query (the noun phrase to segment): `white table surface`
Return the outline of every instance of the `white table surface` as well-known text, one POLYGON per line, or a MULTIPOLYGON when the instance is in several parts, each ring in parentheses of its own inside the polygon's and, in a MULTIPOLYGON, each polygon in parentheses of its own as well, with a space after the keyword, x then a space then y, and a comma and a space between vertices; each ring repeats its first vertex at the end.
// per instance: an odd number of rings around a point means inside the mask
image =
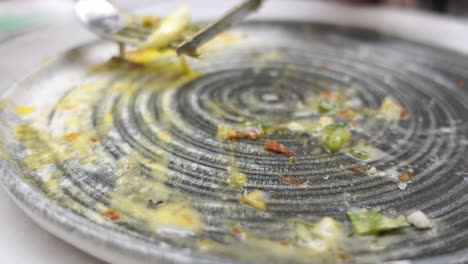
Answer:
POLYGON ((102 262, 73 247, 52 235, 40 227, 31 219, 24 214, 14 203, 3 189, 0 192, 0 263, 9 264, 27 264, 31 263, 38 264, 96 264, 102 262))
MULTIPOLYGON (((17 207, 4 190, 0 188, 0 263, 23 264, 29 263, 40 264, 63 264, 102 263, 101 261, 71 246, 47 232, 40 227, 17 207)), ((364 8, 357 10, 322 2, 316 5, 309 15, 318 17, 320 21, 330 21, 328 13, 340 17, 339 22, 344 24, 365 25, 372 21, 377 29, 385 29, 391 33, 398 33, 388 29, 388 24, 397 22, 398 26, 396 28, 405 34, 411 33, 416 40, 427 41, 433 38, 438 39, 439 45, 451 48, 456 48, 468 54, 468 23, 452 18, 443 18, 419 12, 406 11, 402 12, 395 9, 384 9, 380 10, 372 9, 373 13, 369 15, 364 8)), ((4 2, 0 1, 0 16, 25 13, 27 9, 31 10, 44 9, 50 11, 51 7, 48 2, 59 2, 59 0, 50 0, 8 1, 4 2)), ((13 67, 0 59, 0 88, 11 82, 7 69, 13 67)), ((60 4, 53 6, 55 12, 62 12, 64 16, 73 16, 70 12, 70 1, 64 5, 62 0, 60 4)))

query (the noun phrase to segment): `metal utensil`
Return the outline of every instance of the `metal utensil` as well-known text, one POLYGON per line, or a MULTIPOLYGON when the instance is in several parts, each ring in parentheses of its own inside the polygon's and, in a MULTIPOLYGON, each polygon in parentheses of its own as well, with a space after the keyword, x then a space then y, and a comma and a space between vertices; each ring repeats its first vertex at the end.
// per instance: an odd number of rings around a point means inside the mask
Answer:
POLYGON ((141 25, 137 24, 134 16, 120 8, 108 0, 78 0, 75 5, 75 13, 82 23, 89 29, 101 37, 107 39, 121 43, 133 45, 137 45, 145 40, 151 31, 142 27, 141 25))
MULTIPOLYGON (((120 8, 108 0, 79 0, 75 5, 75 13, 83 24, 92 31, 101 37, 107 39, 123 44, 136 45, 143 43, 152 31, 143 27, 137 22, 139 18, 120 8)), ((177 54, 184 54, 193 55, 194 50, 230 26, 241 20, 260 6, 262 0, 246 0, 241 4, 228 11, 228 13, 196 34, 192 39, 182 44, 177 50, 177 54)))
POLYGON ((252 12, 258 9, 262 2, 262 0, 246 0, 241 4, 233 8, 225 14, 225 15, 201 30, 194 36, 189 40, 181 44, 177 49, 177 55, 185 54, 191 56, 196 56, 196 52, 197 48, 213 38, 221 32, 226 29, 238 22, 239 22, 252 12))

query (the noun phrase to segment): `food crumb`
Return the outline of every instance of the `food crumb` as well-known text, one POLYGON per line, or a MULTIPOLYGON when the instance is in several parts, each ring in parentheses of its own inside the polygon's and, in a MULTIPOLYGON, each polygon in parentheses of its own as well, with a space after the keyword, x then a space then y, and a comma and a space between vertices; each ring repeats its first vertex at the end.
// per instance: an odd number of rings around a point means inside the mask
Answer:
POLYGON ((62 137, 64 141, 71 142, 75 141, 81 134, 80 132, 71 132, 66 134, 62 137))
POLYGON ((249 139, 256 140, 266 135, 262 128, 258 127, 249 127, 245 129, 242 132, 242 134, 244 138, 249 139))
POLYGON ((399 181, 399 177, 400 173, 395 169, 390 169, 386 171, 386 175, 391 179, 395 181, 399 181))
POLYGON ((304 185, 308 185, 309 181, 303 179, 299 179, 295 177, 291 176, 282 176, 281 179, 281 181, 286 183, 298 186, 304 185))
POLYGON ((28 115, 33 113, 34 111, 35 113, 36 107, 34 106, 16 106, 15 109, 18 114, 23 115, 28 115))
POLYGON ((240 134, 234 129, 226 125, 222 124, 221 123, 218 127, 216 137, 219 140, 235 140, 239 138, 240 136, 240 134))
POLYGON ((394 100, 393 98, 389 97, 385 97, 378 112, 379 116, 380 116, 389 121, 392 120, 405 119, 408 117, 408 113, 407 109, 406 109, 394 100))
POLYGON ((361 173, 367 170, 366 169, 366 168, 362 166, 358 165, 359 166, 354 166, 346 168, 346 170, 352 172, 357 173, 361 173))
POLYGON ((411 181, 412 177, 413 177, 413 173, 412 172, 408 170, 409 171, 407 171, 400 173, 399 177, 398 177, 400 181, 405 182, 405 183, 411 181))
POLYGON ((401 190, 405 190, 406 189, 408 184, 403 182, 398 184, 398 188, 401 190))
POLYGON ((239 240, 245 240, 247 236, 246 232, 241 228, 237 226, 232 226, 231 229, 232 234, 239 240))
POLYGON ((267 140, 264 145, 264 149, 271 152, 279 154, 284 154, 288 156, 294 156, 295 154, 295 153, 282 144, 281 144, 274 140, 267 140))
POLYGON ((151 199, 150 200, 149 198, 148 203, 150 207, 155 207, 164 203, 163 202, 162 200, 155 201, 151 199))
POLYGON ((240 172, 237 168, 233 167, 228 167, 229 176, 228 181, 229 185, 233 188, 236 189, 241 189, 248 184, 248 176, 244 173, 240 172))
POLYGON ((419 229, 427 229, 432 227, 433 226, 431 222, 428 218, 423 212, 418 210, 412 213, 407 216, 407 221, 414 226, 419 229))
POLYGON ((158 17, 152 16, 143 16, 141 21, 143 26, 148 27, 152 27, 156 25, 157 23, 158 17))
POLYGON ((216 137, 219 140, 225 140, 229 141, 236 140, 240 138, 255 140, 259 139, 265 136, 266 136, 266 132, 263 130, 261 126, 252 126, 246 127, 239 131, 229 126, 224 124, 219 124, 218 127, 216 137))
POLYGON ((117 210, 113 209, 110 209, 105 212, 104 211, 104 216, 108 217, 110 220, 115 221, 120 220, 121 218, 121 217, 117 210))
POLYGON ((378 170, 374 167, 370 168, 368 171, 367 169, 367 174, 370 176, 376 176, 378 174, 378 170))
POLYGON ((240 201, 245 204, 260 210, 267 210, 267 208, 266 204, 264 200, 264 196, 263 192, 257 189, 256 189, 251 192, 245 195, 241 196, 240 201))

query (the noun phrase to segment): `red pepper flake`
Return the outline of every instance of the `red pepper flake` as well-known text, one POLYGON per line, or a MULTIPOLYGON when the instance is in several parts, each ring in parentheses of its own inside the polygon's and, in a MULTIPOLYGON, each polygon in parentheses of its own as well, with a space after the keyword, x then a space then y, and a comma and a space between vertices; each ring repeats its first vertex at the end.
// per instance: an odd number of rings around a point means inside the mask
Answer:
POLYGON ((104 211, 104 216, 108 217, 110 220, 115 221, 120 220, 121 218, 121 217, 117 210, 113 209, 110 209, 105 212, 104 211))
POLYGON ((412 179, 413 175, 413 173, 409 171, 404 171, 406 172, 402 172, 399 176, 399 180, 403 182, 408 182, 412 179))
POLYGON ((99 142, 99 138, 96 136, 92 136, 91 138, 90 136, 90 141, 94 143, 95 143, 99 142))
POLYGON ((75 141, 81 134, 81 132, 71 132, 66 134, 62 137, 64 141, 71 142, 75 141))
POLYGON ((268 140, 270 141, 266 141, 264 145, 264 149, 271 152, 280 154, 284 154, 288 156, 294 156, 295 154, 294 152, 290 150, 285 146, 281 144, 274 140, 268 140))
POLYGON ((241 135, 238 131, 236 134, 229 135, 227 136, 227 140, 232 141, 239 139, 241 135))
POLYGON ((463 88, 465 87, 465 81, 464 80, 460 80, 457 82, 457 86, 462 89, 463 88))
POLYGON ((290 244, 291 243, 287 240, 280 240, 279 243, 280 245, 285 246, 289 246, 290 244))
POLYGON ((307 180, 302 179, 298 179, 292 176, 282 176, 280 180, 286 183, 298 186, 302 185, 308 182, 307 180))
POLYGON ((357 166, 350 167, 346 168, 346 170, 351 172, 358 173, 362 173, 367 170, 366 169, 364 166, 357 165, 357 166))
POLYGON ((409 115, 409 113, 407 109, 403 107, 401 107, 400 114, 400 118, 403 119, 407 119, 409 115))
POLYGON ((155 207, 164 203, 163 202, 162 200, 155 201, 151 199, 149 199, 148 202, 150 207, 155 207))

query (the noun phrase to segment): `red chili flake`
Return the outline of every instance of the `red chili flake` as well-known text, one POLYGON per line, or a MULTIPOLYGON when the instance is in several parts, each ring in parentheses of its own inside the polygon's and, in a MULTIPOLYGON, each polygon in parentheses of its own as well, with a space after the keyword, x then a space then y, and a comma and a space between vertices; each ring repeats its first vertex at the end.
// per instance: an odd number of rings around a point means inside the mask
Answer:
POLYGON ((90 141, 94 143, 99 142, 99 138, 95 136, 91 136, 93 137, 90 137, 90 141))
POLYGON ((185 220, 187 224, 193 224, 194 220, 193 220, 192 216, 186 214, 182 214, 181 217, 185 220))
POLYGON ((403 107, 401 107, 400 118, 405 119, 407 119, 409 115, 409 113, 407 109, 403 107))
POLYGON ((351 172, 358 173, 362 173, 367 170, 366 169, 364 166, 357 165, 357 166, 350 167, 346 168, 346 170, 351 172))
POLYGON ((290 244, 291 243, 287 240, 281 240, 279 241, 280 245, 285 246, 289 246, 290 244))
POLYGON ((408 182, 412 179, 413 175, 413 173, 409 171, 405 171, 405 172, 400 173, 399 177, 398 177, 400 181, 404 182, 408 182))
POLYGON ((265 133, 261 128, 257 127, 250 127, 245 130, 244 130, 242 134, 244 138, 249 139, 256 140, 264 136, 265 134, 265 133))
POLYGON ((285 146, 273 140, 268 140, 270 141, 266 141, 264 145, 264 149, 271 152, 280 154, 284 154, 288 156, 294 156, 295 154, 294 152, 290 150, 285 146))
POLYGON ((158 206, 159 205, 163 204, 163 201, 162 200, 154 201, 151 199, 148 200, 149 206, 154 207, 158 206))
POLYGON ((236 140, 240 138, 241 134, 240 132, 236 132, 236 134, 234 134, 228 135, 226 139, 230 141, 236 140))
POLYGON ((303 179, 298 179, 292 176, 282 176, 280 180, 286 183, 291 184, 298 186, 305 184, 308 181, 303 179))
POLYGON ((464 88, 465 86, 465 81, 464 80, 460 80, 457 82, 457 86, 460 88, 464 88))
POLYGON ((121 217, 117 210, 113 209, 110 209, 105 212, 104 211, 104 216, 108 217, 110 220, 115 221, 120 220, 121 218, 121 217))

